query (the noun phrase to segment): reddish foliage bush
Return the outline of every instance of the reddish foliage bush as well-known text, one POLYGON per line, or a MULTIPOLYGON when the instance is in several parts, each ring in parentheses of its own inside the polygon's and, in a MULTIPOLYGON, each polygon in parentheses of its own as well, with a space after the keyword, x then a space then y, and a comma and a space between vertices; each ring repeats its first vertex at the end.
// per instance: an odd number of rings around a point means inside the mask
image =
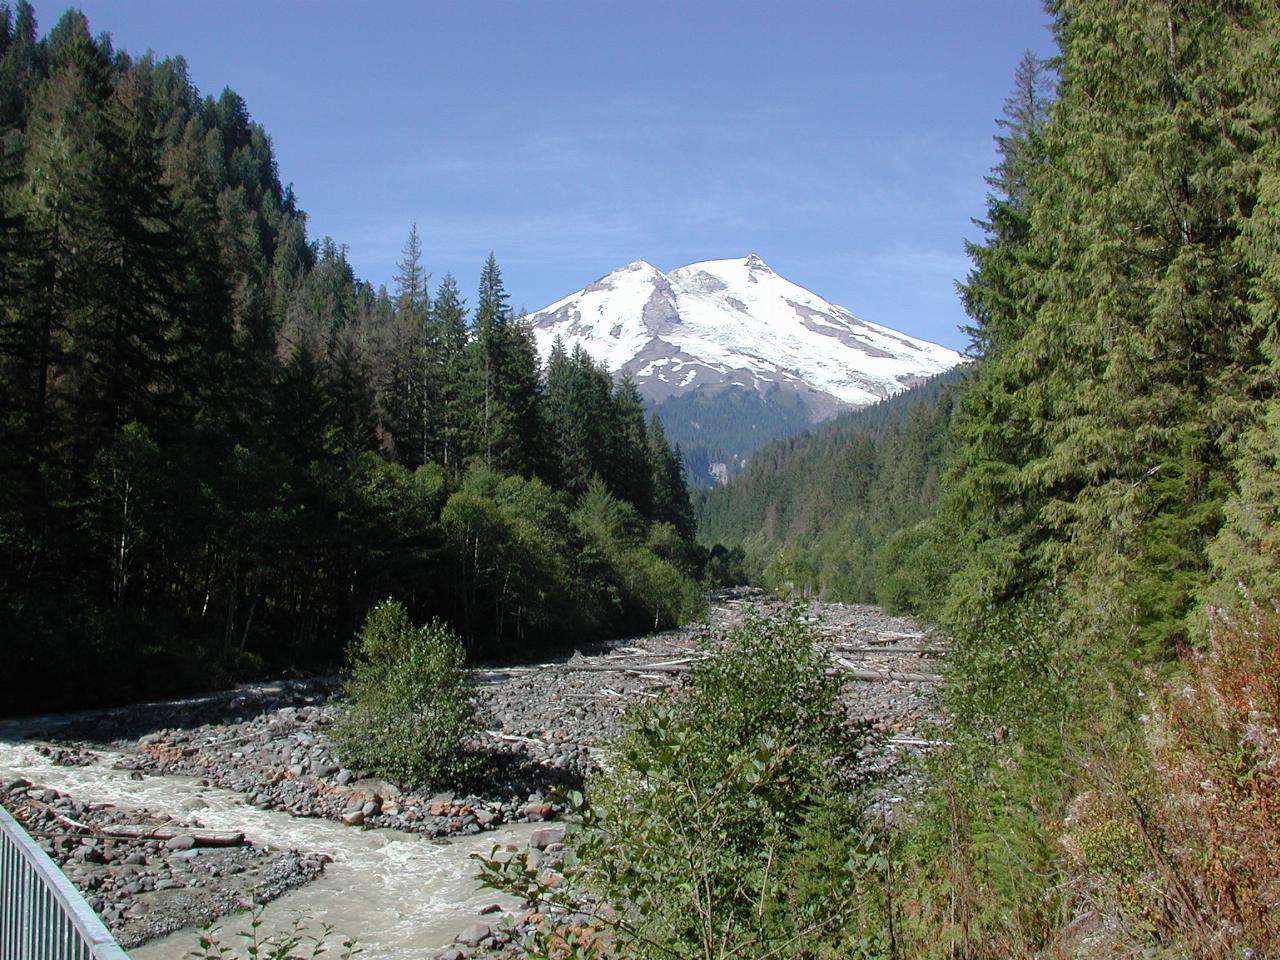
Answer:
POLYGON ((1187 684, 1167 694, 1153 726, 1153 758, 1159 783, 1165 790, 1158 807, 1159 856, 1168 857, 1162 885, 1168 920, 1188 946, 1201 956, 1214 956, 1249 948, 1264 956, 1273 956, 1280 945, 1280 615, 1256 610, 1232 619, 1219 614, 1212 620, 1208 648, 1190 656, 1187 684))

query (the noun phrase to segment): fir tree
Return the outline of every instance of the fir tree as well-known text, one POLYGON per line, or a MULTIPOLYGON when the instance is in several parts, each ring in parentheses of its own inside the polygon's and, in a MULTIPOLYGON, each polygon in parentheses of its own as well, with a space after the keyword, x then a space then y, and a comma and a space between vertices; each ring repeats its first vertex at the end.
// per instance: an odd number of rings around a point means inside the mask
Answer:
POLYGON ((393 325, 383 349, 386 354, 381 387, 381 403, 388 425, 392 448, 397 461, 413 468, 429 461, 436 444, 434 415, 438 404, 438 383, 434 374, 434 351, 428 319, 430 306, 427 285, 430 276, 422 269, 420 241, 415 223, 407 239, 396 277, 395 308, 393 325))
POLYGON ((482 272, 469 349, 470 355, 467 401, 473 421, 473 430, 477 438, 476 453, 487 467, 492 468, 495 462, 495 450, 501 458, 509 441, 510 424, 499 395, 499 381, 504 365, 505 331, 509 321, 507 296, 495 258, 491 251, 482 272))
POLYGON ((625 374, 614 389, 613 402, 614 414, 610 450, 612 474, 616 479, 614 494, 633 505, 642 516, 650 516, 653 510, 654 488, 654 476, 648 465, 649 450, 643 402, 635 383, 625 374))
MULTIPOLYGON (((19 0, 16 6, 4 51, 0 55, 0 129, 25 126, 33 103, 36 87, 44 77, 47 67, 45 46, 39 42, 34 8, 28 0, 19 0)), ((9 24, 7 6, 5 6, 6 28, 9 24)))
POLYGON ((411 225, 411 229, 404 246, 395 277, 395 305, 398 313, 409 324, 425 329, 430 306, 428 291, 430 275, 423 269, 421 243, 416 222, 411 225))
POLYGON ((470 345, 468 403, 474 425, 476 454, 487 468, 528 475, 538 462, 534 445, 537 428, 539 377, 536 348, 528 323, 512 316, 500 270, 491 252, 482 272, 470 345))
POLYGON ((438 385, 437 428, 435 432, 439 461, 447 472, 456 474, 463 468, 469 451, 467 440, 468 419, 466 410, 467 354, 466 308, 452 275, 446 273, 442 279, 431 307, 430 326, 430 341, 433 346, 433 375, 438 385))
POLYGON ((543 404, 545 420, 551 436, 550 457, 554 464, 553 475, 557 483, 574 494, 582 494, 593 479, 612 479, 616 468, 611 456, 615 434, 610 394, 611 381, 607 371, 597 365, 579 345, 571 355, 566 354, 562 343, 557 339, 548 361, 543 404))
POLYGON ((338 332, 330 347, 325 380, 327 401, 334 414, 327 430, 326 443, 327 450, 339 456, 351 456, 376 448, 375 399, 370 377, 353 329, 338 332))

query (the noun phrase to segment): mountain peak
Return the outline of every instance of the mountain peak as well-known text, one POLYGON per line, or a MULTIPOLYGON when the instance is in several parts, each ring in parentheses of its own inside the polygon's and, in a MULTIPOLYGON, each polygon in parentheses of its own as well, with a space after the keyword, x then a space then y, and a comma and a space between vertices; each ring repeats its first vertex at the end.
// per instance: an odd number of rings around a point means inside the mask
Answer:
POLYGON ((954 351, 866 321, 775 273, 757 253, 742 258, 696 262, 664 274, 645 260, 635 260, 529 317, 544 357, 558 335, 570 346, 578 344, 616 375, 630 373, 642 393, 655 402, 700 388, 719 389, 731 384, 766 394, 778 389, 799 394, 816 421, 845 408, 866 406, 958 364, 962 358, 954 351))
POLYGON ((636 259, 610 272, 613 273, 649 271, 656 273, 661 273, 654 266, 647 261, 642 259, 636 259))

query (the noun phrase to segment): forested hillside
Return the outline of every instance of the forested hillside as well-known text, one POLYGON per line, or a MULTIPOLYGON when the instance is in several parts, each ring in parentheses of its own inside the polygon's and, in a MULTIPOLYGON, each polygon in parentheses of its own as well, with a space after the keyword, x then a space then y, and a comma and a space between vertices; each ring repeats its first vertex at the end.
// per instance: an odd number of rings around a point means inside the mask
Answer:
POLYGON ((655 409, 673 443, 679 446, 691 480, 699 486, 712 486, 737 476, 756 449, 772 438, 800 433, 811 423, 810 411, 802 397, 775 388, 762 395, 754 389, 732 385, 713 389, 701 388, 665 398, 655 409))
POLYGON ((746 570, 752 579, 772 588, 817 593, 826 597, 901 607, 909 603, 897 567, 900 556, 916 535, 916 525, 935 513, 950 443, 950 418, 954 389, 963 374, 956 370, 870 407, 844 414, 804 434, 773 441, 755 453, 743 474, 725 488, 699 492, 694 499, 701 539, 744 550, 746 570))
POLYGON ((445 616, 477 648, 512 652, 568 634, 578 639, 679 620, 699 607, 690 507, 676 456, 628 383, 617 384, 583 357, 557 357, 541 371, 529 329, 512 311, 497 262, 484 263, 473 308, 449 274, 432 287, 415 228, 409 232, 394 290, 375 289, 354 276, 342 244, 306 237, 306 217, 278 172, 269 137, 234 91, 203 97, 191 85, 183 59, 131 58, 71 10, 42 39, 28 3, 0 7, 0 580, 0 643, 7 709, 133 697, 211 683, 272 666, 334 663, 373 602, 391 595, 418 619, 445 616))
POLYGON ((1063 51, 1052 105, 1050 70, 1033 60, 1024 61, 1001 133, 1002 164, 995 172, 983 243, 971 247, 975 267, 963 287, 979 361, 960 396, 953 424, 956 442, 940 521, 961 537, 946 609, 951 616, 1049 589, 1090 635, 1123 640, 1120 653, 1139 662, 1163 658, 1199 633, 1205 604, 1271 597, 1277 584, 1273 542, 1274 488, 1260 478, 1268 450, 1274 450, 1276 185, 1275 73, 1269 66, 1279 43, 1276 8, 1269 4, 1181 4, 1165 7, 1063 3, 1056 18, 1063 51))
POLYGON ((1270 5, 1176 4, 1168 8, 1072 2, 1050 4, 1063 54, 1057 61, 1023 60, 997 136, 1000 153, 980 242, 968 245, 975 267, 959 289, 972 320, 970 363, 945 391, 940 382, 761 450, 742 479, 698 500, 704 539, 746 543, 760 570, 776 560, 798 586, 863 599, 873 594, 835 580, 845 561, 827 561, 819 537, 849 540, 850 524, 893 530, 923 522, 921 553, 947 562, 934 570, 932 600, 922 596, 914 608, 951 620, 1049 590, 1097 636, 1123 636, 1137 663, 1163 659, 1202 629, 1204 605, 1270 598, 1280 585, 1274 542, 1278 487, 1270 480, 1276 448, 1277 188, 1274 82, 1267 58, 1280 46, 1270 5))

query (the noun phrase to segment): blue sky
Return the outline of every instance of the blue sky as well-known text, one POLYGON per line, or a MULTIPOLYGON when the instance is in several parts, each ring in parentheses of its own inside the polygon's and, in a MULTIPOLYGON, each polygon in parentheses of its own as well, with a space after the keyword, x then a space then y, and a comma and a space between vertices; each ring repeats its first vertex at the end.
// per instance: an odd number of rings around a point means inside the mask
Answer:
MULTIPOLYGON (((953 282, 966 271, 962 240, 977 235, 970 218, 981 215, 995 123, 1021 51, 1052 52, 1045 16, 1036 0, 877 0, 689 2, 586 0, 412 2, 81 0, 94 32, 108 30, 122 49, 184 55, 202 93, 234 88, 273 138, 283 181, 293 183, 314 237, 327 235, 346 245, 358 276, 389 285, 411 222, 420 226, 427 268, 437 278, 449 270, 470 293, 487 252, 494 250, 515 304, 537 309, 630 260, 645 259, 665 270, 697 260, 759 254, 780 273, 868 319, 959 348, 965 344, 953 282)), ((42 32, 52 26, 66 4, 34 0, 42 32)))

